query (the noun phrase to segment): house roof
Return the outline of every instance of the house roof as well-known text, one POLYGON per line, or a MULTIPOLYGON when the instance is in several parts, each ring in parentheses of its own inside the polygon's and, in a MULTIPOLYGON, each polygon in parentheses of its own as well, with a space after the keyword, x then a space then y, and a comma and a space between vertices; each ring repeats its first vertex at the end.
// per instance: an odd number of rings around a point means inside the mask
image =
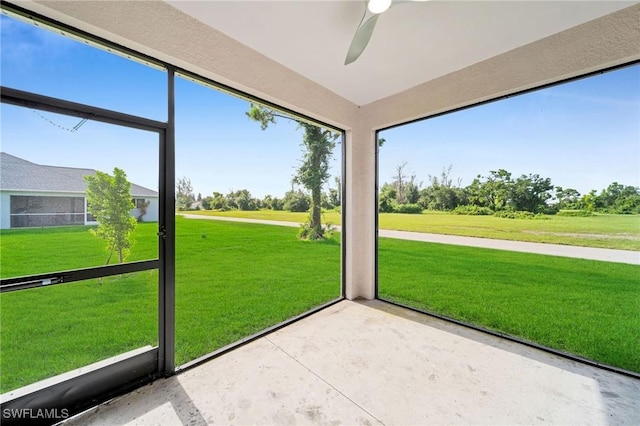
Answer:
MULTIPOLYGON (((84 194, 86 190, 86 182, 83 176, 95 175, 97 170, 89 169, 40 165, 0 151, 0 190, 5 191, 11 190, 16 191, 28 191, 80 193, 84 194)), ((157 197, 158 193, 150 189, 131 183, 131 195, 143 197, 157 197)))

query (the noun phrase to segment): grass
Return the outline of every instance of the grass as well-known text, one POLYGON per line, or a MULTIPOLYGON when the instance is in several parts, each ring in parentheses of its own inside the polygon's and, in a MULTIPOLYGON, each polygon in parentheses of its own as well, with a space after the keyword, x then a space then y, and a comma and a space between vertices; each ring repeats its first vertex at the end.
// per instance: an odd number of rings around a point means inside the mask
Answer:
POLYGON ((480 237, 507 240, 548 243, 578 246, 633 250, 640 251, 640 215, 618 215, 602 214, 586 217, 548 216, 548 220, 498 218, 493 216, 469 216, 435 212, 427 212, 420 215, 396 214, 380 214, 380 228, 441 234, 480 237))
POLYGON ((379 296, 383 298, 485 327, 626 369, 640 372, 640 272, 640 266, 484 249, 381 238, 379 245, 379 296))
POLYGON ((251 334, 340 296, 340 253, 339 234, 326 241, 311 242, 297 240, 297 229, 255 224, 226 223, 207 220, 187 220, 178 218, 176 266, 176 313, 176 363, 181 364, 251 334))
MULTIPOLYGON (((261 225, 192 220, 177 218, 176 267, 176 363, 181 364, 340 296, 340 252, 339 237, 323 242, 303 242, 296 239, 297 229, 261 225)), ((7 293, 0 295, 1 336, 0 387, 3 392, 146 345, 157 345, 157 272, 150 271, 103 279, 102 284, 95 280, 7 293)), ((29 230, 2 230, 0 260, 2 277, 19 276, 41 272, 101 265, 107 259, 103 243, 90 233, 86 226, 29 230)), ((129 261, 156 257, 156 224, 141 224, 136 231, 136 240, 129 261)))
MULTIPOLYGON (((379 218, 380 229, 400 230, 417 232, 466 236, 521 241, 560 244, 578 246, 631 250, 640 251, 640 215, 618 215, 600 214, 589 217, 577 217, 549 216, 548 220, 516 219, 499 218, 492 216, 473 216, 455 215, 444 212, 426 212, 422 214, 410 214, 380 213, 379 218)), ((188 213, 218 216, 262 219, 267 220, 302 222, 306 219, 308 213, 295 213, 279 211, 262 210, 253 212, 237 211, 218 212, 206 211, 188 213)), ((340 215, 336 212, 324 212, 324 220, 334 225, 340 225, 340 215)))
MULTIPOLYGON (((640 270, 638 266, 391 239, 380 239, 379 264, 381 297, 473 323, 630 370, 640 371, 639 337, 640 321, 640 270)), ((176 360, 179 365, 340 295, 340 248, 338 236, 323 242, 304 242, 296 239, 297 228, 177 218, 176 265, 176 360)), ((157 344, 157 272, 151 271, 109 278, 1 294, 0 381, 2 392, 142 346, 157 344)), ((2 277, 101 265, 107 257, 102 243, 84 227, 1 231, 0 260, 2 277)), ((130 260, 154 258, 157 254, 156 224, 140 224, 130 260)))
MULTIPOLYGON (((58 271, 100 266, 104 266, 109 255, 105 247, 105 242, 91 234, 89 226, 72 226, 68 227, 14 229, 2 230, 0 234, 0 243, 2 250, 0 254, 0 278, 21 276, 58 271)), ((154 259, 158 257, 157 237, 157 223, 140 223, 133 237, 133 249, 127 261, 154 259)), ((117 255, 113 254, 110 264, 117 263, 117 255)))
POLYGON ((1 310, 0 361, 0 385, 3 392, 125 352, 148 345, 157 346, 157 273, 152 270, 120 277, 104 278, 101 285, 95 280, 7 293, 0 295, 1 310))

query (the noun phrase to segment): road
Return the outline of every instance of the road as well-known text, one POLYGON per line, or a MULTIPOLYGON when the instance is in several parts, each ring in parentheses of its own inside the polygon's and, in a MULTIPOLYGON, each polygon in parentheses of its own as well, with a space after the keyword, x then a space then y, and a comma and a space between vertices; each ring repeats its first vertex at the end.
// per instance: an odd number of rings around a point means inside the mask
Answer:
MULTIPOLYGON (((640 252, 625 250, 608 249, 551 244, 492 239, 484 238, 446 235, 379 229, 379 237, 418 241, 494 249, 575 258, 640 265, 640 252)), ((188 214, 181 214, 184 218, 195 219, 202 219, 237 222, 253 223, 289 227, 299 227, 301 223, 264 220, 188 214)), ((341 227, 335 227, 338 232, 341 227)))

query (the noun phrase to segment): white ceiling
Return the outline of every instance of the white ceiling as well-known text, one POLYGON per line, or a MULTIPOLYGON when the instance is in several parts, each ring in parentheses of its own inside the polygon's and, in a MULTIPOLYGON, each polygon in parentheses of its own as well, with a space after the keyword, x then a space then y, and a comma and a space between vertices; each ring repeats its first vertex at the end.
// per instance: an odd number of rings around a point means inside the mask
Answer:
POLYGON ((355 63, 345 66, 344 61, 348 47, 365 10, 365 1, 184 1, 170 0, 170 4, 178 9, 358 105, 364 105, 564 30, 624 8, 639 2, 593 1, 454 1, 400 2, 381 15, 367 49, 355 63))

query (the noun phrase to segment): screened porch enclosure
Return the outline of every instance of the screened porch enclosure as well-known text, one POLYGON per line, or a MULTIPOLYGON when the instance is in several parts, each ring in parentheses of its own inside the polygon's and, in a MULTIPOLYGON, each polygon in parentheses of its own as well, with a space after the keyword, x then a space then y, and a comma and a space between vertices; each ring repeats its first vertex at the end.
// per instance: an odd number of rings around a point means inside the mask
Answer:
MULTIPOLYGON (((3 423, 22 420, 11 413, 25 409, 33 401, 58 413, 76 413, 109 396, 201 363, 259 335, 342 299, 342 234, 338 233, 316 244, 299 241, 295 229, 176 217, 174 128, 185 142, 194 137, 189 131, 200 101, 211 102, 215 110, 240 105, 234 119, 244 125, 246 108, 258 99, 234 92, 231 96, 215 83, 157 61, 149 68, 150 59, 143 64, 116 56, 115 62, 131 76, 131 80, 110 80, 109 68, 105 66, 105 85, 113 86, 107 92, 96 90, 90 104, 77 102, 93 90, 95 76, 87 76, 82 66, 66 69, 56 60, 44 75, 3 72, 1 108, 8 124, 3 126, 3 183, 3 219, 1 260, 2 388, 3 423), (138 218, 122 257, 117 247, 107 245, 100 237, 101 223, 91 215, 90 195, 85 195, 87 177, 101 171, 112 179, 118 168, 132 181, 112 190, 99 202, 116 206, 110 213, 138 218), (165 112, 145 111, 138 116, 125 112, 132 102, 123 101, 122 110, 105 108, 122 85, 131 85, 131 93, 140 90, 140 80, 155 82, 152 91, 164 97, 165 112), (38 82, 66 78, 68 72, 74 74, 74 88, 61 97, 38 87, 38 82), (272 265, 287 265, 288 257, 298 258, 298 269, 276 268, 272 265), (176 105, 174 97, 197 90, 196 96, 176 105), (62 187, 73 189, 83 195, 64 194, 62 187), (322 273, 322 283, 312 277, 322 273)), ((33 33, 34 39, 69 45, 67 55, 96 55, 96 61, 114 62, 114 54, 87 34, 80 36, 92 40, 93 46, 69 40, 43 18, 34 26, 23 10, 10 17, 2 15, 3 25, 33 33)), ((199 162, 208 155, 216 157, 225 144, 183 154, 184 142, 178 151, 178 162, 187 160, 184 172, 209 171, 199 162)), ((300 136, 296 134, 297 121, 316 122, 287 110, 277 111, 294 121, 287 128, 286 150, 297 152, 300 136)), ((332 182, 340 182, 344 158, 344 141, 332 153, 332 182)), ((264 151, 244 160, 260 164, 270 143, 245 137, 248 146, 260 144, 264 151)), ((285 167, 275 165, 260 172, 281 175, 287 189, 291 179, 285 167)), ((249 131, 259 136, 264 134, 258 125, 238 126, 238 139, 249 131)), ((49 61, 49 52, 36 44, 32 51, 38 61, 49 61)), ((196 118, 222 128, 226 119, 213 124, 208 111, 196 118)), ((341 130, 330 127, 334 140, 342 138, 341 130)), ((241 180, 243 163, 238 162, 236 179, 241 180)), ((118 225, 130 223, 132 217, 125 217, 118 225)))
MULTIPOLYGON (((390 128, 640 63, 639 2, 399 2, 382 15, 360 59, 345 66, 344 57, 368 5, 363 1, 301 2, 203 2, 23 1, 2 1, 2 37, 15 37, 2 48, 3 151, 7 142, 19 155, 26 146, 40 165, 54 153, 51 146, 66 146, 69 162, 79 150, 88 162, 104 162, 108 172, 122 167, 132 181, 157 191, 157 215, 149 223, 138 222, 120 264, 87 224, 92 219, 81 191, 54 195, 35 192, 3 192, 0 284, 2 364, 1 423, 20 424, 35 410, 48 410, 56 418, 29 418, 33 423, 50 424, 91 410, 70 424, 177 423, 351 424, 596 422, 638 423, 639 373, 604 365, 449 318, 439 319, 383 299, 388 283, 401 277, 403 285, 431 279, 430 270, 402 268, 390 279, 379 251, 380 152, 394 140, 381 141, 379 132, 390 128), (289 195, 300 192, 307 176, 300 164, 311 155, 295 150, 306 143, 296 129, 312 125, 335 135, 334 163, 327 169, 341 201, 329 237, 318 242, 298 239, 298 229, 259 222, 243 223, 223 217, 229 213, 246 214, 241 205, 259 208, 279 197, 267 188, 252 190, 286 171, 283 185, 289 195), (256 123, 246 106, 256 104, 294 121, 287 129, 267 117, 256 123), (214 202, 222 204, 193 218, 188 211, 214 202), (24 144, 19 132, 35 132, 24 144), (19 49, 25 39, 38 48, 19 49)), ((458 271, 450 260, 463 257, 436 247, 430 257, 450 280, 458 271)), ((131 212, 137 219, 147 207, 147 197, 130 192, 131 212)), ((428 265, 406 244, 401 252, 418 265, 428 265)), ((483 156, 483 141, 477 141, 477 157, 483 156)), ((427 287, 416 289, 430 302, 427 287)), ((512 287, 531 282, 526 275, 512 287)), ((67 167, 98 167, 72 163, 67 167)))
POLYGON ((42 196, 28 196, 10 195, 11 211, 11 228, 76 225, 83 225, 85 222, 85 202, 84 197, 64 197, 42 196))

